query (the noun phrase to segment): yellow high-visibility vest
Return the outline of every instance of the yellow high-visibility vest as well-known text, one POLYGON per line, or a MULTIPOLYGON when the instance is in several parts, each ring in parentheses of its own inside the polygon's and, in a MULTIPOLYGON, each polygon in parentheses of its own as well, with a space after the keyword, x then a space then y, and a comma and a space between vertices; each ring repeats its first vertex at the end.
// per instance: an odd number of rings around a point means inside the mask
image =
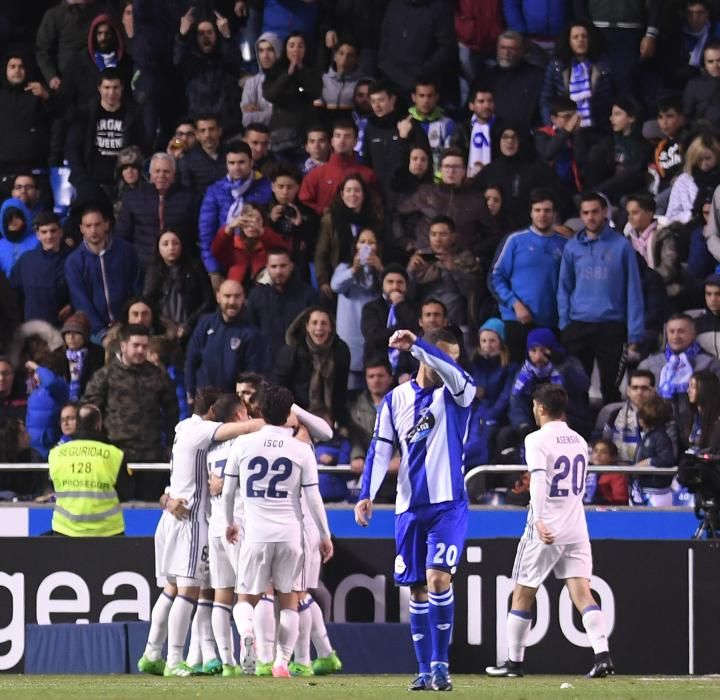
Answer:
POLYGON ((96 537, 117 535, 124 531, 124 521, 115 486, 123 458, 123 452, 115 446, 95 440, 77 439, 54 447, 49 454, 49 475, 54 485, 56 500, 52 521, 52 530, 61 534, 76 537, 96 537))

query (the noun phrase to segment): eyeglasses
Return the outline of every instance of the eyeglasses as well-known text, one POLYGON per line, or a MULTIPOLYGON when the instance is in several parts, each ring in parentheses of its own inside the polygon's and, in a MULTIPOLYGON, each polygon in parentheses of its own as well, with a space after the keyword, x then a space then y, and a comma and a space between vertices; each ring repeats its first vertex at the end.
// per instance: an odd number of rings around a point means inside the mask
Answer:
POLYGON ((193 130, 181 131, 179 130, 175 132, 175 136, 178 138, 193 136, 195 132, 193 130))

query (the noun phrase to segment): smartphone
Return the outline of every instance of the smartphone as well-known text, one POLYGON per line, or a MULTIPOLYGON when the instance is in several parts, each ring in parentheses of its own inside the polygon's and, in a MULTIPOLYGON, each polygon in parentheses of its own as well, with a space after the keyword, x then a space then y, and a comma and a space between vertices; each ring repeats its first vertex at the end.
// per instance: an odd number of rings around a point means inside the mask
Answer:
POLYGON ((360 262, 362 265, 366 265, 372 252, 372 247, 368 244, 364 243, 359 246, 358 253, 360 262))
POLYGON ((427 262, 431 263, 437 261, 437 255, 431 252, 423 252, 425 253, 420 253, 420 257, 426 262, 427 262))

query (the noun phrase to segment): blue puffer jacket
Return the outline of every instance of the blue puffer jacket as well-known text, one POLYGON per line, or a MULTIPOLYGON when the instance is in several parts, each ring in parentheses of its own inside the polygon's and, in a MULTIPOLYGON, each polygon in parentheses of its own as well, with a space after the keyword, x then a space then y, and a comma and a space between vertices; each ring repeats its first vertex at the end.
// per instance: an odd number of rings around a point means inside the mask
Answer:
MULTIPOLYGON (((226 177, 209 186, 203 198, 199 216, 198 237, 202 260, 208 272, 220 272, 221 268, 211 252, 211 244, 219 229, 226 224, 226 218, 234 200, 232 193, 233 183, 226 177)), ((272 189, 269 181, 261 176, 257 171, 253 174, 254 180, 243 196, 243 201, 247 203, 267 204, 272 196, 272 189)))
POLYGON ((0 240, 0 268, 5 275, 9 279, 14 266, 22 254, 37 247, 39 243, 31 224, 31 214, 21 199, 11 198, 4 202, 0 208, 0 232, 2 236, 0 240), (6 224, 5 219, 7 210, 12 207, 19 210, 24 218, 26 223, 25 230, 14 235, 6 233, 6 224))
POLYGON ((320 3, 312 2, 289 2, 285 0, 265 0, 262 13, 263 19, 262 32, 273 32, 284 42, 291 32, 301 32, 312 44, 315 38, 318 21, 320 3))
POLYGON ((39 386, 30 394, 27 404, 26 424, 30 439, 31 448, 35 450, 46 460, 50 449, 56 444, 60 436, 59 423, 59 417, 62 406, 68 401, 69 393, 69 387, 65 379, 56 375, 49 369, 42 367, 38 367, 37 371, 40 381, 39 386))
POLYGON ((567 22, 569 13, 569 0, 503 0, 503 11, 508 29, 512 29, 520 33, 544 37, 555 37, 559 35, 567 22))

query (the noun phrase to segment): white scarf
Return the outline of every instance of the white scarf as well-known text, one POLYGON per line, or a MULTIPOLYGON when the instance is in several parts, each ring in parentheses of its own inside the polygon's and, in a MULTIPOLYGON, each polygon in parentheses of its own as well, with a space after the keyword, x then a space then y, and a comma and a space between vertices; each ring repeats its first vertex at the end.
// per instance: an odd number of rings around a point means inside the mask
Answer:
POLYGON ((690 52, 688 64, 691 66, 700 67, 702 66, 703 53, 708 38, 710 26, 710 22, 708 20, 699 32, 692 32, 687 26, 684 30, 685 35, 696 39, 696 42, 693 48, 690 52))
POLYGON ((251 173, 246 180, 233 180, 227 175, 227 179, 231 184, 230 192, 233 198, 233 201, 228 210, 225 223, 227 225, 241 214, 244 203, 244 199, 243 195, 247 192, 254 180, 254 173, 251 173))
POLYGON ((481 124, 475 115, 471 120, 471 132, 467 171, 467 177, 473 177, 481 170, 481 166, 486 165, 491 162, 491 146, 490 133, 492 122, 485 124, 481 124))
POLYGON ((571 67, 569 86, 569 98, 577 104, 577 111, 581 118, 580 127, 586 127, 592 126, 590 100, 592 95, 591 76, 591 68, 588 61, 577 62, 573 60, 571 67))

